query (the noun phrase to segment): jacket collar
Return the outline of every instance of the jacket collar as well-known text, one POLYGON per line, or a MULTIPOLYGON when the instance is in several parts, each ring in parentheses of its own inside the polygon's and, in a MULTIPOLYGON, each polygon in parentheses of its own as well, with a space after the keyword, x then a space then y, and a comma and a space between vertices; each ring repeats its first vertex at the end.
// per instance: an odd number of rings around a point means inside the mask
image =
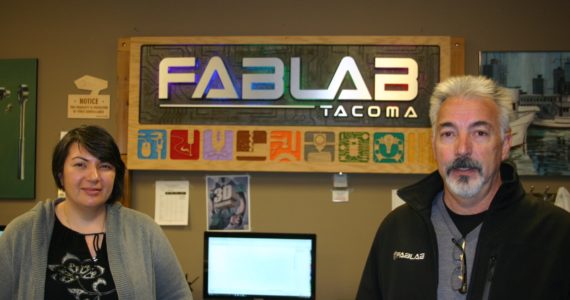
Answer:
MULTIPOLYGON (((419 211, 431 209, 432 202, 437 194, 443 190, 443 180, 437 170, 416 183, 398 190, 398 195, 409 205, 414 209, 419 211)), ((506 161, 501 163, 500 171, 502 183, 490 206, 490 210, 494 210, 508 205, 519 200, 524 196, 525 192, 521 184, 513 162, 506 161)))
POLYGON ((492 204, 491 202, 490 210, 498 209, 519 201, 526 195, 525 191, 521 183, 518 175, 516 171, 516 167, 512 161, 502 162, 500 171, 501 173, 502 184, 500 188, 494 198, 492 204))

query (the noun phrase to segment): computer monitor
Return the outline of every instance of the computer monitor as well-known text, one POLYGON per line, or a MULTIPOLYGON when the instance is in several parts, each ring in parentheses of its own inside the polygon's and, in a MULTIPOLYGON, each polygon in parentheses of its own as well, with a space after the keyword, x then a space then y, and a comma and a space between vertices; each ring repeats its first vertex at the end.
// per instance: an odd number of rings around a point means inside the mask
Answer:
POLYGON ((214 232, 206 231, 204 235, 204 260, 203 295, 204 299, 315 299, 316 275, 316 234, 288 233, 230 232, 218 231, 214 232))
POLYGON ((0 225, 0 237, 2 235, 4 231, 6 226, 4 225, 0 225))

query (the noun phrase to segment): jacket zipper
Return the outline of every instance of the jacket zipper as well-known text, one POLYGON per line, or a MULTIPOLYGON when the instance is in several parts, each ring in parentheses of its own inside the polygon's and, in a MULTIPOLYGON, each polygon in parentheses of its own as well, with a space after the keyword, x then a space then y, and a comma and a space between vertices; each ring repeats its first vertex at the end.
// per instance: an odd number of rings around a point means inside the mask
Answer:
MULTIPOLYGON (((432 262, 435 271, 434 276, 431 276, 435 282, 433 291, 433 298, 428 299, 437 299, 437 287, 439 283, 438 276, 439 271, 438 260, 437 237, 432 223, 431 222, 430 218, 420 212, 416 211, 424 222, 426 227, 426 229, 430 236, 431 248, 432 262)), ((427 252, 426 255, 427 258, 427 252)))
POLYGON ((495 256, 491 256, 489 260, 488 265, 485 283, 484 287, 482 300, 488 300, 491 286, 494 274, 496 262, 496 258, 495 256))

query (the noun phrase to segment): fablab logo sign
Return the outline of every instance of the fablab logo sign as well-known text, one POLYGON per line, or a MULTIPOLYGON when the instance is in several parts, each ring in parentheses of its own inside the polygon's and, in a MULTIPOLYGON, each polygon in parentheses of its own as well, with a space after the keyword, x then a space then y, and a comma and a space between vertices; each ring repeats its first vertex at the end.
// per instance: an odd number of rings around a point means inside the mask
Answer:
POLYGON ((236 75, 236 68, 228 68, 225 62, 229 57, 215 56, 200 60, 196 57, 165 57, 161 59, 158 68, 158 105, 163 108, 174 107, 189 107, 263 108, 318 109, 323 117, 344 118, 376 117, 414 119, 418 116, 413 105, 404 106, 403 113, 401 104, 415 99, 418 95, 418 81, 419 67, 415 59, 407 57, 373 57, 374 72, 372 89, 367 86, 365 78, 355 58, 351 56, 345 56, 341 58, 327 86, 317 89, 304 89, 301 84, 310 74, 303 74, 302 57, 292 57, 287 61, 279 57, 243 57, 236 75), (193 86, 193 91, 187 95, 186 103, 169 103, 172 96, 171 92, 174 87, 182 85, 193 86), (280 104, 276 101, 285 97, 293 99, 295 103, 280 104), (211 103, 193 104, 193 100, 211 100, 211 103), (199 67, 201 61, 206 65, 199 67), (350 105, 345 105, 350 101, 354 102, 350 105))

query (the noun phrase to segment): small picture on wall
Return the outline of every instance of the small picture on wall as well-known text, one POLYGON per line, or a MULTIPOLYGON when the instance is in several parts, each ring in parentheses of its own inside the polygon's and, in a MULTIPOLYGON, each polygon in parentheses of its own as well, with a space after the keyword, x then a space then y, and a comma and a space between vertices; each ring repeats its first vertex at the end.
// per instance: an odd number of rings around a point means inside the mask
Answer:
POLYGON ((224 176, 206 176, 207 198, 207 212, 208 230, 229 230, 250 231, 250 206, 249 185, 250 177, 247 175, 226 175, 224 176))
POLYGON ((503 86, 511 88, 515 96, 515 103, 513 103, 513 113, 510 117, 510 125, 512 132, 511 153, 510 158, 517 166, 520 175, 570 176, 570 51, 481 51, 480 56, 480 73, 494 80, 503 86))

